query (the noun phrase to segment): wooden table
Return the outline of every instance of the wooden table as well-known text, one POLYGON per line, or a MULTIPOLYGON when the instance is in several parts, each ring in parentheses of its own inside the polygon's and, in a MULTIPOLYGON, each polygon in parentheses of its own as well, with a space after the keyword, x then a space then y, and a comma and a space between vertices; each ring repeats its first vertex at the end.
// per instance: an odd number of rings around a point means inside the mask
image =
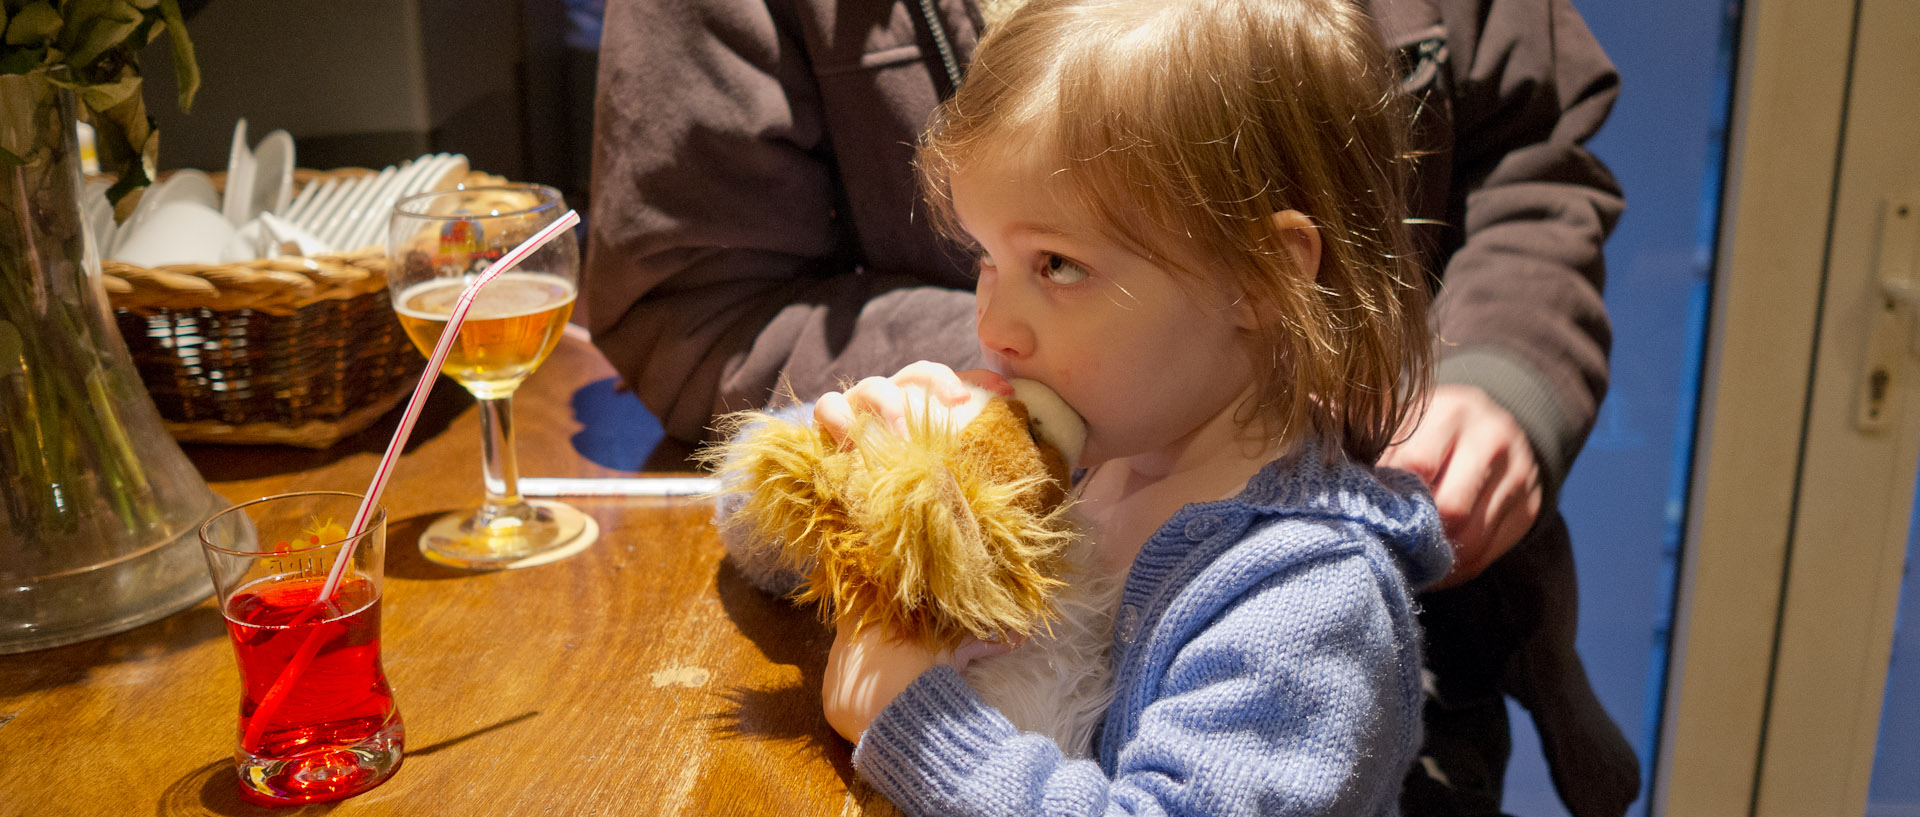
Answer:
MULTIPOLYGON (((399 814, 491 815, 764 814, 786 817, 894 812, 851 771, 849 745, 832 733, 821 715, 818 693, 830 633, 809 613, 757 591, 727 561, 709 522, 711 502, 696 499, 568 498, 600 523, 602 536, 588 551, 551 564, 505 572, 464 572, 425 561, 413 544, 431 518, 476 500, 480 489, 478 416, 470 397, 442 380, 384 497, 390 516, 383 657, 408 729, 404 765, 384 786, 341 803, 280 810, 257 809, 238 800, 232 768, 240 681, 219 611, 211 601, 132 631, 75 645, 0 659, 0 815, 399 814)), ((608 430, 584 428, 572 409, 580 395, 606 391, 613 372, 588 343, 571 336, 515 398, 523 476, 632 476, 583 456, 572 441, 608 430)), ((328 450, 190 446, 189 453, 218 492, 231 501, 308 487, 363 490, 396 419, 392 417, 328 450)), ((683 467, 684 448, 657 452, 647 466, 683 467)))

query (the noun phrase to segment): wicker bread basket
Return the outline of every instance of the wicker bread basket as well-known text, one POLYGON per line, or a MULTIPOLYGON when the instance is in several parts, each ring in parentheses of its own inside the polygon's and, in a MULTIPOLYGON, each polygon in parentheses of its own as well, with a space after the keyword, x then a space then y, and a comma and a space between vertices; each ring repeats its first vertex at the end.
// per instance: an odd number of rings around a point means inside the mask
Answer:
MULTIPOLYGON (((352 251, 310 258, 292 256, 221 265, 174 265, 150 269, 113 261, 104 262, 104 282, 121 332, 144 383, 172 434, 181 441, 244 444, 281 444, 321 449, 362 429, 390 410, 418 377, 424 360, 403 332, 388 302, 385 249, 375 245, 352 251)), ((372 172, 363 168, 296 173, 297 185, 372 172)), ((502 178, 473 172, 465 184, 503 184, 502 178)))

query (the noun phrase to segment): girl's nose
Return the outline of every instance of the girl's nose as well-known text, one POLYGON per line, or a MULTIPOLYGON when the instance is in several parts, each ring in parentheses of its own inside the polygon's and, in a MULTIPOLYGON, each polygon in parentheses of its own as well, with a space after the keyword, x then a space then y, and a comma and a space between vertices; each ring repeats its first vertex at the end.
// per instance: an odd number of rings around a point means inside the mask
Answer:
POLYGON ((1016 361, 1030 356, 1034 350, 1034 339, 1030 323, 1026 319, 1021 296, 1015 285, 1003 282, 1001 275, 995 271, 982 271, 976 285, 976 319, 977 335, 984 351, 1005 360, 1016 361))

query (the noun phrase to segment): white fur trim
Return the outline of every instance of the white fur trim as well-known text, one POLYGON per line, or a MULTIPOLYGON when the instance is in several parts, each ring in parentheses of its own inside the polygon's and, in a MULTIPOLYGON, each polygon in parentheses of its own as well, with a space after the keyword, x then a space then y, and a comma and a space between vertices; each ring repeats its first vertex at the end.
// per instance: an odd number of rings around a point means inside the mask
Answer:
POLYGON ((1102 721, 1114 694, 1110 660, 1114 618, 1126 575, 1096 576, 1083 566, 1091 563, 1091 545, 1083 539, 1069 553, 1068 585, 1053 597, 1058 616, 1046 630, 1006 654, 973 661, 962 675, 971 686, 1019 729, 1051 737, 1068 757, 1091 757, 1093 729, 1102 721))

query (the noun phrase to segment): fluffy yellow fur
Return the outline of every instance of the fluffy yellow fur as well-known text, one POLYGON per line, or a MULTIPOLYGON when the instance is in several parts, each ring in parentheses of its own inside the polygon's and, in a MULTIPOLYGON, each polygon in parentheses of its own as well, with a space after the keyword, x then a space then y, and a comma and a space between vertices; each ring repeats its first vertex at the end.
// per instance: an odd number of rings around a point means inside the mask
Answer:
POLYGON ((797 597, 818 604, 830 621, 853 615, 861 627, 884 624, 901 636, 935 648, 957 644, 964 635, 986 640, 1044 631, 1053 613, 1052 593, 1063 585, 1064 551, 1076 535, 1065 514, 1067 477, 1060 454, 1033 441, 1022 405, 997 397, 964 430, 930 421, 924 412, 910 413, 911 434, 903 439, 865 417, 850 436, 854 444, 841 449, 825 431, 754 412, 732 417, 730 442, 704 456, 722 467, 728 484, 749 494, 745 505, 729 522, 749 526, 755 539, 779 543, 779 560, 807 578, 797 597))

